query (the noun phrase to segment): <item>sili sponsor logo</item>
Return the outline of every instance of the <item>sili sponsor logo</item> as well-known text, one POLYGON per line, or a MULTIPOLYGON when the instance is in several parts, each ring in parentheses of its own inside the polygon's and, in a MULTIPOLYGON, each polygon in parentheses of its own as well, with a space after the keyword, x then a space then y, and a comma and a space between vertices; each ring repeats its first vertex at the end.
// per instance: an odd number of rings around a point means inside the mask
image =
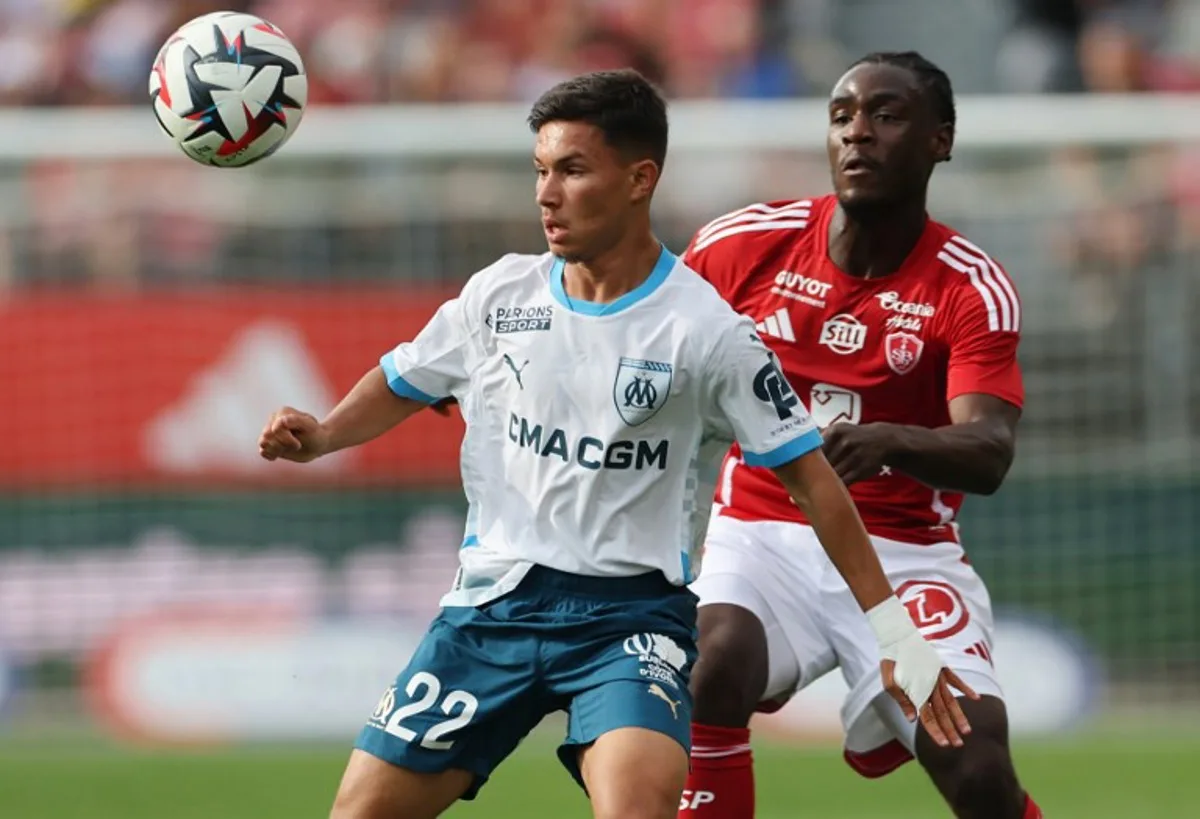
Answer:
POLYGON ((841 355, 847 355, 861 350, 865 343, 867 328, 859 319, 852 315, 844 313, 834 316, 825 322, 822 328, 819 343, 830 348, 834 352, 841 355))

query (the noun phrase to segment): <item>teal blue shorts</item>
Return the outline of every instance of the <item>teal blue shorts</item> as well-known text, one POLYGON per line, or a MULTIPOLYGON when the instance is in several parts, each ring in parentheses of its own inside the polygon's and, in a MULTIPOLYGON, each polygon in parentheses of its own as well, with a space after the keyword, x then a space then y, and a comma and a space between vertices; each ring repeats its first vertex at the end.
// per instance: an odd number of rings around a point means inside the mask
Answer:
POLYGON ((357 739, 356 747, 381 759, 413 771, 433 773, 451 769, 466 769, 476 777, 463 799, 473 799, 494 769, 547 714, 560 710, 568 713, 567 733, 558 758, 582 786, 577 753, 606 732, 625 727, 640 727, 669 735, 690 752, 691 699, 688 690, 689 675, 696 658, 696 597, 688 588, 671 585, 661 573, 619 578, 574 575, 535 566, 513 592, 479 607, 446 607, 435 619, 408 664, 387 691, 357 739))

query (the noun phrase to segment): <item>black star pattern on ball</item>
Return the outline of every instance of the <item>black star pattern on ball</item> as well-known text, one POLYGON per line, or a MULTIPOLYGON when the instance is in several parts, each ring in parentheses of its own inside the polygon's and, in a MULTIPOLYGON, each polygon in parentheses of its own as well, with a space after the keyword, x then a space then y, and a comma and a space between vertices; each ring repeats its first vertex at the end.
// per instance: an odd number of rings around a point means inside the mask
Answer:
MULTIPOLYGON (((230 143, 236 142, 221 117, 217 115, 212 92, 231 90, 224 87, 201 80, 196 71, 196 65, 219 63, 235 60, 237 64, 250 66, 255 69, 248 80, 247 85, 265 66, 279 66, 283 72, 272 94, 252 124, 249 133, 242 138, 242 142, 253 141, 275 122, 286 125, 287 117, 285 109, 299 110, 302 105, 284 92, 284 78, 300 74, 297 66, 273 53, 246 44, 242 32, 231 43, 218 25, 213 24, 215 51, 203 58, 189 45, 184 62, 186 76, 194 107, 193 112, 186 117, 200 123, 188 136, 189 141, 214 132, 230 143)), ((261 29, 275 34, 271 29, 261 29)))

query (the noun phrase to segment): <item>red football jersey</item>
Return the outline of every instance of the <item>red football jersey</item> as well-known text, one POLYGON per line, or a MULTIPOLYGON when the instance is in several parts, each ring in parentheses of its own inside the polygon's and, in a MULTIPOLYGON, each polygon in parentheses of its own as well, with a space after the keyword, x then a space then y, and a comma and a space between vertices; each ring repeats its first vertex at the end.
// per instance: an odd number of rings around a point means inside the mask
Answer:
MULTIPOLYGON (((713 284, 736 311, 753 318, 764 341, 774 350, 791 384, 818 424, 887 422, 933 428, 950 424, 948 402, 958 395, 977 392, 994 395, 1019 407, 1023 402, 1023 384, 1016 357, 1022 309, 1014 286, 1004 270, 981 250, 946 226, 929 219, 918 243, 900 268, 888 276, 866 280, 848 275, 835 266, 828 256, 828 227, 837 203, 834 197, 756 204, 720 217, 696 232, 683 260, 713 284)), ((958 539, 956 517, 963 499, 960 493, 942 492, 885 467, 879 476, 850 486, 850 492, 870 533, 919 545, 958 539)), ((771 470, 746 466, 735 444, 722 465, 716 491, 717 513, 745 520, 806 521, 771 470)))

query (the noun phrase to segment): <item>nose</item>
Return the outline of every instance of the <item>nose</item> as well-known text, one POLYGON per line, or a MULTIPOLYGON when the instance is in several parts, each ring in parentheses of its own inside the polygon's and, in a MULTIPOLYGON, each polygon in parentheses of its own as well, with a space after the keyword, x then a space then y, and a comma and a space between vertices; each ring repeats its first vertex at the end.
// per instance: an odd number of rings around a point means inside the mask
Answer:
POLYGON ((846 145, 866 143, 872 141, 874 137, 871 118, 866 112, 860 111, 855 113, 851 120, 842 130, 842 139, 846 145))
POLYGON ((555 173, 548 173, 538 178, 536 189, 536 201, 539 206, 546 209, 555 209, 561 204, 561 186, 555 173))

